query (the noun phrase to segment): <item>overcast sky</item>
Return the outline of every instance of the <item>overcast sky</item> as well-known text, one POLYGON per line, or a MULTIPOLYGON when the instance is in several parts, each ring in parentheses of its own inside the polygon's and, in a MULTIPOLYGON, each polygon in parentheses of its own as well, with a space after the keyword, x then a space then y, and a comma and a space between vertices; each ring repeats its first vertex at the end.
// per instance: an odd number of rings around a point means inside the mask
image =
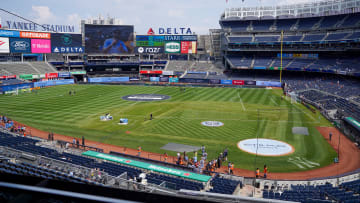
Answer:
MULTIPOLYGON (((123 24, 135 26, 135 31, 139 34, 146 34, 150 26, 156 30, 160 27, 177 27, 189 27, 194 32, 198 34, 207 34, 209 28, 219 28, 219 18, 226 8, 234 7, 287 4, 289 3, 312 2, 316 0, 243 0, 228 0, 228 4, 225 0, 1 0, 0 7, 36 22, 42 24, 75 25, 75 31, 80 32, 79 28, 80 20, 100 16, 106 17, 108 16, 120 19, 123 24)), ((23 21, 0 10, 0 16, 2 20, 2 24, 5 24, 7 20, 18 21, 23 21)))

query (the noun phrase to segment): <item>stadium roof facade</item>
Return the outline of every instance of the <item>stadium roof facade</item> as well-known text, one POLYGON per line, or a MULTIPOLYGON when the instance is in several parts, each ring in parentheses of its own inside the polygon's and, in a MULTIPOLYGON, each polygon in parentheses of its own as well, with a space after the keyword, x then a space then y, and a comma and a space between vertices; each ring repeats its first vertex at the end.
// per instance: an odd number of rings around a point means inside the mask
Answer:
POLYGON ((247 7, 233 8, 228 8, 222 16, 222 20, 230 20, 232 19, 237 20, 241 19, 245 20, 254 19, 262 19, 285 18, 312 17, 317 16, 323 16, 340 14, 360 12, 360 0, 329 0, 325 1, 316 1, 309 3, 293 4, 274 6, 247 7))

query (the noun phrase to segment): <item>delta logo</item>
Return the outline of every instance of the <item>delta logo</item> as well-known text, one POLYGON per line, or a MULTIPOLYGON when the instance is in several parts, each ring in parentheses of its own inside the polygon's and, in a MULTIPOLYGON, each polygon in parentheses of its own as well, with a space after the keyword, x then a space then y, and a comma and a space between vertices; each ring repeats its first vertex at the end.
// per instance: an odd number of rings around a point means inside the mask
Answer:
POLYGON ((0 40, 0 46, 4 45, 6 42, 0 40))
POLYGON ((149 35, 154 35, 155 33, 152 28, 150 28, 147 33, 149 35))

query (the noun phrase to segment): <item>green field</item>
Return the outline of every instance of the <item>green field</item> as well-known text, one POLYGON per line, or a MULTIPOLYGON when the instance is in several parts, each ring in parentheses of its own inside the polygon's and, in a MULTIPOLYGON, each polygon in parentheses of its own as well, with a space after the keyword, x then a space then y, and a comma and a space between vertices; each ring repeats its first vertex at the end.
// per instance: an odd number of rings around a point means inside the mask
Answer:
MULTIPOLYGON (((253 170, 255 156, 242 151, 237 148, 237 143, 244 139, 255 138, 257 134, 261 138, 269 138, 284 141, 295 147, 295 151, 292 155, 277 157, 269 157, 257 156, 256 167, 261 168, 266 163, 272 172, 280 172, 303 171, 325 166, 331 164, 336 153, 316 129, 315 126, 330 126, 330 123, 318 113, 313 113, 300 104, 293 104, 287 99, 281 100, 282 91, 271 89, 227 88, 186 88, 186 92, 181 92, 179 87, 83 85, 71 85, 46 88, 30 93, 24 93, 17 96, 13 95, 0 95, 0 112, 15 120, 40 129, 79 138, 83 136, 88 139, 131 148, 135 148, 140 145, 146 151, 161 153, 165 152, 161 147, 170 142, 200 146, 205 145, 209 154, 209 158, 214 158, 228 146, 229 152, 229 160, 235 163, 235 167, 253 170), (136 102, 122 100, 122 96, 131 94, 163 94, 171 96, 170 100, 150 102, 136 102), (308 127, 311 136, 292 135, 292 127, 308 127), (202 126, 201 121, 223 121, 224 126, 215 128, 202 126), (100 122, 99 117, 109 112, 114 117, 114 121, 100 122), (121 127, 117 124, 120 118, 129 118, 129 125, 121 127), (151 112, 155 118, 152 122, 147 119, 151 112), (71 90, 76 90, 76 95, 71 96, 67 93, 71 90)), ((175 152, 168 152, 172 156, 175 152)))

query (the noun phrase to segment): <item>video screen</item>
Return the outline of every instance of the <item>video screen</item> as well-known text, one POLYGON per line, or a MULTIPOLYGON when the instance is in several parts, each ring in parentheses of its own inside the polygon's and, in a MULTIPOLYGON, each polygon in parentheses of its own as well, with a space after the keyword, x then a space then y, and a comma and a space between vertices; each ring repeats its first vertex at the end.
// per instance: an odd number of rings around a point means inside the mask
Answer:
POLYGON ((102 54, 133 54, 135 46, 134 41, 134 26, 122 25, 97 25, 85 24, 85 49, 87 53, 102 54))

